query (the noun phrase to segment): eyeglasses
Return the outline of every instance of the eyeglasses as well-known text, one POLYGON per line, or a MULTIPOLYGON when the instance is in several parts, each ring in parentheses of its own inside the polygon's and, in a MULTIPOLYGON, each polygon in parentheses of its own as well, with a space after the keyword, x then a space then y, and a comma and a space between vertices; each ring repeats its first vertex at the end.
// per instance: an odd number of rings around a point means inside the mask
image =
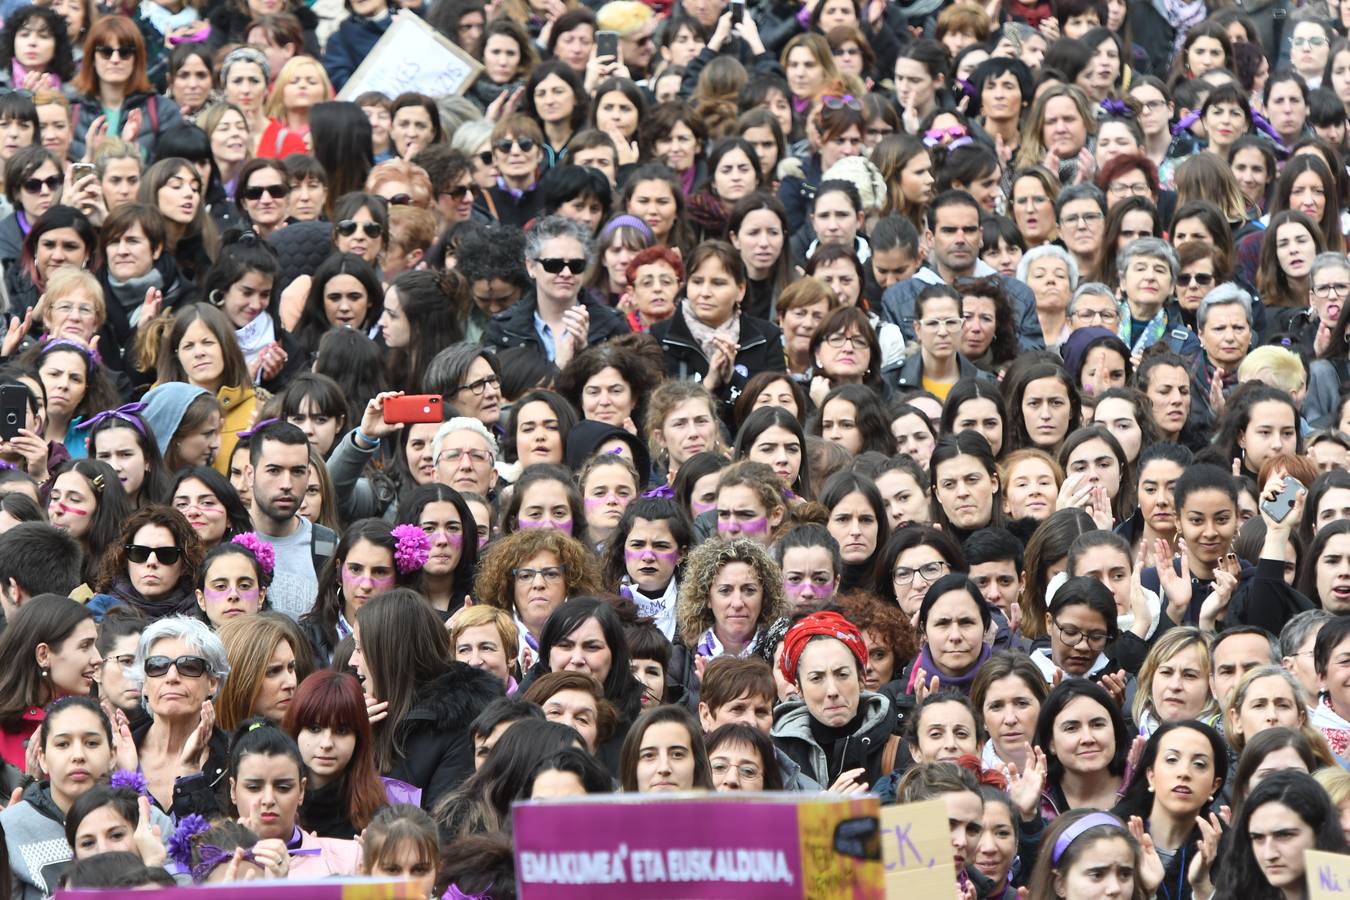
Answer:
POLYGON ((163 546, 155 547, 133 544, 127 544, 125 548, 126 557, 128 561, 138 564, 142 564, 147 562, 151 554, 155 555, 159 562, 164 565, 173 565, 179 560, 182 550, 175 546, 163 546))
POLYGON ((77 304, 67 301, 63 301, 57 303, 52 306, 52 311, 57 314, 64 315, 68 315, 74 313, 82 317, 86 318, 95 316, 97 311, 93 306, 85 304, 77 304))
POLYGON ((63 178, 59 175, 53 175, 45 179, 31 178, 24 180, 21 185, 23 189, 29 193, 38 194, 45 188, 54 193, 60 189, 63 183, 63 178))
POLYGON ((482 396, 488 386, 496 387, 500 385, 500 380, 498 376, 494 375, 490 375, 473 382, 464 385, 456 389, 455 393, 465 391, 469 391, 476 396, 482 396))
POLYGON ((166 656, 156 656, 148 657, 144 663, 144 671, 147 677, 161 677, 167 674, 170 667, 175 667, 181 677, 190 678, 199 678, 206 674, 208 667, 207 661, 203 657, 189 655, 173 658, 166 656))
POLYGON ((862 55, 861 49, 853 45, 847 45, 838 48, 833 51, 834 57, 853 57, 862 55))
POLYGON ((402 206, 411 205, 413 201, 411 195, 404 193, 400 193, 386 199, 389 204, 395 206, 402 206))
POLYGON ((476 465, 488 464, 491 460, 491 456, 487 451, 474 449, 453 448, 442 452, 439 460, 458 464, 465 455, 476 465))
POLYGON ((893 571, 893 583, 898 586, 912 584, 913 578, 916 572, 927 583, 931 583, 949 570, 949 564, 943 561, 934 561, 915 568, 907 567, 896 567, 893 571))
POLYGON ((1312 293, 1320 298, 1343 297, 1350 295, 1350 284, 1344 283, 1336 283, 1317 286, 1312 287, 1312 293))
POLYGON ((1114 196, 1120 197, 1129 196, 1146 196, 1151 192, 1148 183, 1136 183, 1114 182, 1108 186, 1108 193, 1114 196))
POLYGON ((1085 309, 1075 311, 1073 315, 1076 321, 1086 324, 1096 320, 1106 324, 1108 323, 1113 324, 1119 321, 1119 313, 1115 310, 1094 310, 1085 309))
POLYGON ((122 667, 127 668, 134 664, 135 658, 135 654, 122 654, 108 657, 106 661, 113 662, 122 667))
POLYGON ((1069 228, 1075 228, 1093 225, 1104 220, 1104 215, 1099 212, 1085 213, 1066 216, 1060 221, 1062 225, 1069 228))
POLYGON ((359 223, 350 219, 344 219, 337 224, 336 229, 339 235, 346 237, 353 236, 359 226, 367 237, 372 239, 379 238, 383 233, 383 228, 379 223, 371 222, 359 223))
POLYGON ((764 777, 760 768, 749 764, 734 766, 723 760, 719 759, 709 763, 713 775, 721 777, 734 768, 738 773, 741 779, 748 781, 759 781, 764 777))
POLYGON ((130 59, 134 58, 135 52, 133 47, 118 47, 106 45, 100 45, 95 48, 96 55, 105 60, 111 59, 115 55, 120 59, 130 59))
POLYGON ((531 139, 527 138, 509 139, 505 138, 495 142, 493 146, 496 151, 504 155, 511 153, 513 146, 517 148, 522 152, 529 153, 536 147, 536 143, 531 139))
POLYGON ((1168 102, 1165 100, 1152 100, 1141 102, 1141 111, 1148 113, 1154 112, 1166 106, 1168 102))
POLYGON ((863 350, 868 348, 868 342, 866 338, 859 335, 849 336, 839 333, 829 335, 824 342, 831 347, 836 348, 841 348, 847 343, 852 349, 859 350, 863 350))
POLYGON ((1193 283, 1199 286, 1207 286, 1213 283, 1215 279, 1214 273, 1179 273, 1177 276, 1177 284, 1181 287, 1186 287, 1193 283))
POLYGON ((1327 46, 1328 40, 1324 37, 1311 37, 1309 38, 1295 38, 1291 40, 1291 47, 1298 49, 1319 48, 1327 46))
POLYGON ((472 193, 472 187, 468 185, 460 185, 445 191, 441 192, 440 196, 447 196, 458 201, 463 199, 472 193))
POLYGON ((533 582, 538 576, 542 576, 546 582, 557 583, 562 579, 567 567, 563 565, 538 568, 513 568, 512 573, 518 583, 525 584, 533 582))
POLYGON ((561 273, 565 268, 574 275, 579 275, 585 271, 587 264, 585 258, 572 258, 568 259, 556 258, 542 258, 535 261, 547 272, 555 275, 561 273))
POLYGON ((1104 646, 1109 636, 1107 632, 1101 631, 1088 632, 1072 625, 1063 625, 1053 620, 1061 639, 1067 646, 1074 647, 1085 640, 1090 647, 1099 647, 1104 646))
POLYGON ((243 194, 244 199, 255 202, 261 200, 265 194, 274 199, 283 199, 287 197, 291 190, 288 183, 270 185, 250 186, 244 189, 243 194))
POLYGON ((931 331, 938 332, 945 330, 955 330, 959 328, 962 323, 960 318, 945 318, 943 319, 926 319, 919 322, 924 328, 931 331))
POLYGON ((861 102, 851 95, 827 95, 822 98, 823 105, 826 109, 835 110, 846 108, 860 112, 862 108, 861 102))

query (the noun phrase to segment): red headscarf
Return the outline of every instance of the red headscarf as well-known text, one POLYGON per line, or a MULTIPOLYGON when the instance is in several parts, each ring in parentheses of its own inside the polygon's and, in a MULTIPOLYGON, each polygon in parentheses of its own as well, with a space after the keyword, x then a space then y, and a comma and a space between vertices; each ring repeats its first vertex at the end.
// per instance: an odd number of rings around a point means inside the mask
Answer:
POLYGON ((810 639, 816 636, 826 636, 842 641, 857 659, 860 675, 866 666, 866 651, 864 641, 859 629, 841 615, 834 612, 818 612, 805 617, 790 628, 783 640, 783 652, 780 663, 781 671, 789 683, 795 683, 800 656, 810 639))

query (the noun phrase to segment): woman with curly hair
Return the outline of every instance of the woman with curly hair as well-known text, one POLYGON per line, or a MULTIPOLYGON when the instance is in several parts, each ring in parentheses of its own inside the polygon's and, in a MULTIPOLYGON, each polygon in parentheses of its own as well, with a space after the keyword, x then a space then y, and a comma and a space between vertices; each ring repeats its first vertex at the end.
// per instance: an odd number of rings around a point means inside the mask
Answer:
POLYGON ((601 344, 579 353, 562 371, 556 381, 556 390, 576 409, 581 411, 583 419, 600 421, 623 428, 626 421, 633 424, 643 422, 646 409, 646 399, 663 380, 663 373, 655 370, 634 351, 609 344, 601 344))
POLYGON ((526 529, 506 536, 491 544, 486 550, 475 583, 474 596, 477 601, 514 614, 522 628, 524 644, 536 646, 551 613, 571 597, 597 593, 600 582, 594 555, 581 542, 556 529, 526 529))
POLYGON ((723 541, 708 541, 694 550, 688 558, 681 583, 677 618, 679 633, 684 645, 699 656, 711 659, 723 655, 744 656, 755 651, 765 628, 792 613, 779 568, 762 545, 747 538, 738 537, 723 541))
POLYGON ((129 606, 152 620, 168 615, 195 615, 197 608, 195 588, 197 571, 205 556, 205 548, 194 529, 178 511, 164 506, 149 506, 137 511, 129 517, 103 557, 95 587, 98 592, 88 603, 99 620, 113 606, 129 606))
POLYGON ((1018 356, 1019 351, 1013 306, 998 276, 979 278, 957 278, 955 288, 961 296, 961 310, 962 324, 957 344, 959 353, 981 371, 998 374, 1018 356))
POLYGON ((883 603, 880 597, 868 590, 860 589, 838 595, 834 601, 845 617, 861 632, 865 644, 867 661, 863 671, 863 687, 869 691, 878 691, 884 685, 898 677, 906 661, 913 658, 919 648, 919 640, 908 620, 897 606, 883 603))

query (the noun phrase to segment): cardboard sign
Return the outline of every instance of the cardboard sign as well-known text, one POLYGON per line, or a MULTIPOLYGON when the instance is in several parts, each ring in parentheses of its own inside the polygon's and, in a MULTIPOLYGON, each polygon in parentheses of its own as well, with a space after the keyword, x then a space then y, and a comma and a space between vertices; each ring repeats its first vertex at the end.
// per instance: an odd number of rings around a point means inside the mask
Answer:
POLYGON ((610 795, 517 803, 512 810, 518 892, 521 900, 670 900, 674 898, 855 900, 881 900, 883 870, 874 845, 879 802, 875 797, 850 798, 816 793, 732 793, 610 795))
MULTIPOLYGON (((307 882, 280 880, 257 881, 157 889, 153 893, 157 900, 204 900, 204 893, 210 893, 210 900, 258 900, 259 892, 266 892, 271 900, 425 900, 411 881, 392 881, 374 878, 346 878, 307 882)), ((81 890, 58 890, 54 896, 60 900, 145 900, 147 893, 140 889, 81 890)))
POLYGON ((1309 900, 1326 900, 1350 895, 1350 856, 1322 851, 1308 850, 1305 857, 1305 873, 1309 900))
POLYGON ((887 900, 929 898, 945 900, 955 896, 956 877, 946 803, 939 799, 925 802, 883 807, 881 814, 881 844, 887 900))
POLYGON ((435 99, 464 93, 482 69, 482 65, 416 15, 402 9, 395 16, 393 23, 371 50, 337 96, 337 100, 352 101, 365 92, 376 91, 392 99, 405 92, 417 92, 435 99))

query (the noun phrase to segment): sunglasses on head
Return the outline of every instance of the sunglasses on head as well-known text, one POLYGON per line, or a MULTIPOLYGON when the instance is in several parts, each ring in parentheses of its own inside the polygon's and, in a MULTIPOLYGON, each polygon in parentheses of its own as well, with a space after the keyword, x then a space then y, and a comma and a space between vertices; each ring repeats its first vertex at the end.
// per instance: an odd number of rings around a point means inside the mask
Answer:
POLYGON ((513 145, 525 153, 529 153, 535 148, 536 144, 532 139, 525 138, 513 139, 502 139, 495 142, 494 147, 497 152, 504 154, 509 154, 512 150, 513 145))
POLYGON ((115 54, 120 59, 129 59, 134 57, 134 48, 130 47, 117 47, 106 45, 100 45, 95 48, 96 54, 101 58, 106 60, 111 59, 115 54))
POLYGON ((165 676, 171 666, 176 667, 180 676, 187 678, 199 678, 206 674, 208 666, 207 661, 201 657, 188 655, 175 658, 164 656, 152 656, 145 659, 143 668, 147 677, 160 677, 165 676))
POLYGON ((411 195, 404 193, 400 193, 387 198, 387 203, 396 206, 402 206, 411 205, 413 201, 411 195))
POLYGON ((383 232, 382 226, 378 223, 372 222, 359 223, 350 219, 339 221, 336 227, 338 234, 345 237, 354 235, 358 227, 362 228, 366 236, 372 239, 379 238, 383 232))
POLYGON ((274 199, 284 199, 289 195, 291 188, 287 183, 273 185, 251 186, 244 189, 243 194, 244 199, 255 202, 262 199, 265 194, 274 199))
POLYGON ((561 258, 544 258, 537 261, 545 271, 551 274, 560 274, 566 267, 573 275, 578 275, 586 270, 586 260, 582 258, 565 259, 561 258))
POLYGON ((36 194, 40 193, 44 187, 54 193, 61 188, 64 179, 59 175, 53 175, 45 179, 29 178, 22 182, 22 188, 29 193, 36 194))
POLYGON ((861 102, 851 95, 827 95, 822 98, 823 105, 826 109, 835 110, 846 108, 856 111, 861 111, 862 107, 861 102))
POLYGON ((127 544, 125 548, 126 557, 128 561, 138 564, 143 564, 147 562, 151 554, 155 555, 159 562, 164 565, 173 565, 179 560, 182 550, 175 546, 163 546, 155 547, 133 544, 127 544))

